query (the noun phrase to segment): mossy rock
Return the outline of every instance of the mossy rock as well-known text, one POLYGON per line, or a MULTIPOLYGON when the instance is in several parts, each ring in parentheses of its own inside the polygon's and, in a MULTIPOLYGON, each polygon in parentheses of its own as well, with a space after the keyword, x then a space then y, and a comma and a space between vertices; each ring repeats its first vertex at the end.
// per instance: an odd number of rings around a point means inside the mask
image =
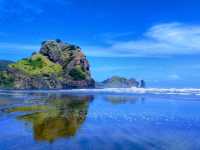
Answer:
POLYGON ((33 76, 42 75, 59 74, 62 72, 62 66, 58 64, 52 62, 47 58, 41 54, 38 53, 29 58, 21 60, 13 64, 9 65, 9 67, 10 67, 23 72, 29 75, 33 76))

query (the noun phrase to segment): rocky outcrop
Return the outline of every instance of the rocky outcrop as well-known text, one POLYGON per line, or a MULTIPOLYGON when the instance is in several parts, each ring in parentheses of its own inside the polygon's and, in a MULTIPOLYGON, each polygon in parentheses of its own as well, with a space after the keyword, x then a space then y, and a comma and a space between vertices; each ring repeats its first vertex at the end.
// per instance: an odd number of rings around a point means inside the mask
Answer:
POLYGON ((91 76, 90 71, 90 66, 88 61, 83 53, 79 47, 71 44, 67 44, 59 40, 50 40, 42 42, 41 48, 39 52, 33 53, 31 57, 23 59, 14 63, 9 65, 8 69, 5 71, 0 73, 0 85, 1 88, 22 89, 57 89, 80 88, 93 88, 95 83, 91 76), (6 85, 4 82, 9 79, 10 84, 6 85), (2 81, 1 79, 4 78, 2 81))
POLYGON ((123 77, 115 76, 114 76, 110 78, 105 80, 102 82, 96 83, 96 88, 124 88, 137 87, 139 86, 139 82, 134 79, 127 79, 123 77))
POLYGON ((146 86, 146 82, 143 80, 141 80, 139 86, 141 88, 145 88, 146 86))

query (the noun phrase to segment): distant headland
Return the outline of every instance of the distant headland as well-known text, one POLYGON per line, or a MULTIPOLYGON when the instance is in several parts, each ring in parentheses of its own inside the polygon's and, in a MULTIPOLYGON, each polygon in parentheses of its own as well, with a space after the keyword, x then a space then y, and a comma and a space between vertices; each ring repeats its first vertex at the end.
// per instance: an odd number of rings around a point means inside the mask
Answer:
POLYGON ((138 81, 137 80, 133 78, 129 79, 123 77, 117 76, 112 76, 112 77, 105 80, 101 82, 96 82, 95 87, 98 88, 130 88, 132 87, 145 88, 145 84, 144 80, 138 81))

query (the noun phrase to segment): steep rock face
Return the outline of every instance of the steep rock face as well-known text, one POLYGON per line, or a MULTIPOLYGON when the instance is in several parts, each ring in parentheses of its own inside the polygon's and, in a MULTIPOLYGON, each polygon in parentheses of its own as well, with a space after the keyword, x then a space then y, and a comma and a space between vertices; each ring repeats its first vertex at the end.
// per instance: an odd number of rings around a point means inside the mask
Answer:
MULTIPOLYGON (((73 45, 64 43, 59 40, 55 41, 51 39, 50 41, 46 41, 42 43, 41 49, 37 53, 33 53, 31 57, 23 59, 13 64, 9 65, 9 68, 2 74, 5 76, 11 78, 10 81, 13 81, 13 84, 9 84, 9 88, 20 89, 46 89, 81 88, 90 88, 94 87, 95 82, 91 77, 89 63, 86 57, 78 46, 73 45)), ((0 79, 0 86, 1 88, 5 87, 8 88, 0 79)), ((1 80, 1 75, 0 78, 1 80)))
MULTIPOLYGON (((76 69, 83 72, 83 76, 84 75, 86 79, 90 79, 90 68, 88 60, 87 61, 86 57, 78 46, 73 45, 69 44, 65 44, 62 42, 50 41, 46 41, 42 43, 42 48, 40 49, 40 53, 47 57, 50 60, 61 65, 66 76, 70 75, 71 74, 70 72, 74 70, 72 69, 76 69), (78 69, 79 67, 80 69, 80 70, 78 69)), ((75 80, 77 79, 72 75, 75 80)))
POLYGON ((40 53, 47 57, 50 60, 61 65, 63 70, 63 78, 64 88, 77 88, 82 87, 80 88, 89 87, 94 87, 94 81, 91 77, 90 70, 90 66, 88 61, 83 53, 80 48, 80 47, 74 45, 68 44, 66 44, 60 41, 46 41, 42 43, 42 48, 40 49, 40 53))
POLYGON ((18 70, 16 70, 12 68, 8 70, 8 75, 9 73, 11 77, 13 73, 14 75, 13 79, 14 81, 13 87, 9 87, 12 89, 12 88, 15 89, 61 89, 62 87, 62 83, 55 74, 50 74, 49 76, 37 75, 38 76, 32 75, 34 76, 28 75, 18 70))

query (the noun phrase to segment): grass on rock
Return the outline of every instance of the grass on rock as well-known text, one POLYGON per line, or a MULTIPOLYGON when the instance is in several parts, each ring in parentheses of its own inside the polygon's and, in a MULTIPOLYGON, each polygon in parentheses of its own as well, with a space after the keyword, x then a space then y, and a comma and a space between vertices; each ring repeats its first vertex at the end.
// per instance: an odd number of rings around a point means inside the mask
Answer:
POLYGON ((62 66, 58 64, 52 62, 47 58, 44 56, 40 54, 36 54, 31 57, 26 59, 21 60, 15 63, 10 65, 11 68, 14 68, 23 72, 29 75, 33 75, 31 76, 38 75, 45 75, 56 74, 60 74, 62 71, 62 66))

